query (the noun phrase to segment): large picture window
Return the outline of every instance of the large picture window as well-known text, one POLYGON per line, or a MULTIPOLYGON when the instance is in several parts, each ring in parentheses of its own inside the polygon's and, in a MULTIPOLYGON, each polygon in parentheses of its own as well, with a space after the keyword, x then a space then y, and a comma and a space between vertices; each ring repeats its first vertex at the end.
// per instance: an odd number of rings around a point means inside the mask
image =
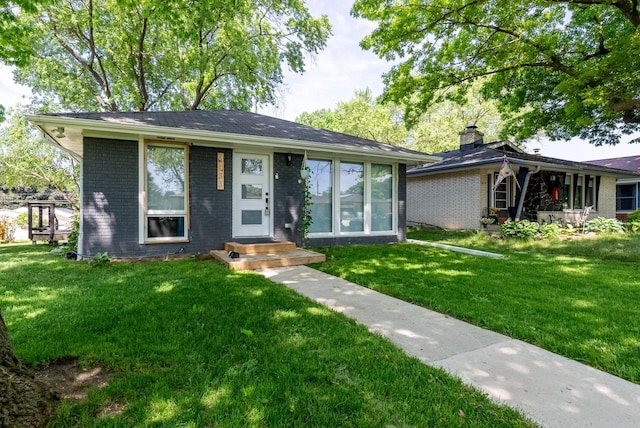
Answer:
POLYGON ((188 186, 187 147, 183 145, 175 145, 153 144, 148 143, 145 147, 144 159, 145 189, 146 200, 144 217, 145 241, 162 241, 185 240, 188 235, 188 221, 187 217, 188 197, 188 186))
POLYGON ((310 190, 312 198, 311 214, 313 221, 309 229, 309 233, 331 233, 333 230, 332 221, 333 191, 332 193, 333 173, 332 175, 333 162, 329 160, 308 160, 307 165, 310 170, 310 190))
POLYGON ((349 163, 345 162, 340 164, 340 232, 360 232, 364 231, 364 163, 349 163))
POLYGON ((371 183, 372 187, 371 196, 371 210, 372 214, 371 227, 371 231, 391 231, 393 227, 393 170, 391 165, 385 165, 373 164, 371 168, 371 183))
POLYGON ((333 235, 393 232, 395 225, 394 217, 396 200, 394 166, 390 165, 359 162, 337 161, 317 159, 308 159, 307 164, 310 170, 310 188, 313 204, 311 208, 312 224, 309 229, 310 234, 329 234, 333 235))

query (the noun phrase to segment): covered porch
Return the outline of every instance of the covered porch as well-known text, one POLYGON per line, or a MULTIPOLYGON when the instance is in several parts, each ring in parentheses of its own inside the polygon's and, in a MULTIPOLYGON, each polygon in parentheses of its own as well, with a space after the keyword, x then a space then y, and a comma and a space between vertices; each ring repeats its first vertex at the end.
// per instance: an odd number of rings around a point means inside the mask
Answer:
POLYGON ((526 219, 540 223, 559 223, 563 225, 579 226, 589 218, 598 216, 600 205, 600 199, 603 177, 599 175, 578 172, 543 169, 539 167, 533 168, 521 165, 513 179, 513 195, 512 204, 501 214, 512 220, 526 219))

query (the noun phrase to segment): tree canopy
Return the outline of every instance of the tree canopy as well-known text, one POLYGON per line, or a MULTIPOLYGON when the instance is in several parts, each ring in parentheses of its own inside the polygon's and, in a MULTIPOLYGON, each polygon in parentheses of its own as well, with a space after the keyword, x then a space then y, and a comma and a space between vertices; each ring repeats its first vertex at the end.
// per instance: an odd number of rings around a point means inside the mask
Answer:
POLYGON ((378 104, 368 88, 364 90, 356 90, 352 99, 344 102, 339 102, 334 110, 325 109, 312 112, 303 112, 296 120, 297 122, 333 131, 394 145, 399 145, 407 138, 408 133, 401 119, 401 114, 396 106, 378 104))
POLYGON ((42 141, 42 137, 38 134, 34 127, 30 126, 24 115, 25 111, 20 109, 10 109, 7 121, 0 129, 0 182, 11 188, 30 187, 40 190, 48 188, 58 190, 75 209, 79 206, 79 163, 71 156, 42 141))
POLYGON ((504 132, 525 140, 542 131, 553 139, 567 139, 576 135, 597 145, 618 143, 622 135, 640 131, 640 29, 640 6, 636 0, 420 0, 355 0, 353 15, 378 22, 378 27, 362 41, 362 46, 389 60, 400 60, 385 76, 385 99, 406 105, 405 116, 410 123, 416 123, 430 105, 446 98, 456 100, 477 78, 487 78, 482 89, 483 96, 497 101, 502 114, 508 119, 504 132))
POLYGON ((66 109, 88 111, 172 110, 230 108, 249 109, 258 105, 275 102, 285 65, 295 72, 303 72, 306 59, 324 48, 331 31, 327 15, 313 18, 301 0, 264 0, 259 2, 248 0, 203 0, 195 2, 188 0, 53 0, 27 9, 11 8, 16 27, 29 30, 17 33, 13 45, 30 45, 33 54, 29 60, 18 62, 17 81, 30 87, 41 99, 58 102, 66 109))
POLYGON ((295 121, 321 128, 395 145, 399 145, 428 153, 435 153, 450 150, 459 146, 459 132, 469 125, 475 125, 484 133, 487 141, 498 139, 502 130, 503 122, 494 102, 485 100, 479 92, 479 84, 470 88, 469 93, 457 102, 446 100, 433 104, 429 108, 409 130, 402 118, 402 107, 392 103, 382 104, 372 96, 370 89, 356 91, 350 100, 338 103, 335 109, 324 109, 312 112, 303 112, 295 121))
POLYGON ((23 27, 18 21, 17 16, 17 11, 21 11, 35 12, 38 3, 45 3, 49 0, 0 0, 0 61, 10 64, 24 64, 33 53, 29 40, 28 28, 23 27))

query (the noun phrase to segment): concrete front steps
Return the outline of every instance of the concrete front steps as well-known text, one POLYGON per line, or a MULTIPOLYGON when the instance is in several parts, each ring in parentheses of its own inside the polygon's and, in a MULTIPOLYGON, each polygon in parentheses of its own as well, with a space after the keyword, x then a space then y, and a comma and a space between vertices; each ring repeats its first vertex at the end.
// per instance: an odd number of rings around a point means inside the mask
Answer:
POLYGON ((325 255, 296 247, 295 243, 286 241, 264 243, 244 244, 234 242, 225 243, 225 250, 214 250, 210 252, 211 256, 224 264, 229 268, 235 270, 252 270, 268 268, 295 266, 325 261, 325 255), (232 260, 228 253, 232 251, 237 252, 240 256, 232 260))

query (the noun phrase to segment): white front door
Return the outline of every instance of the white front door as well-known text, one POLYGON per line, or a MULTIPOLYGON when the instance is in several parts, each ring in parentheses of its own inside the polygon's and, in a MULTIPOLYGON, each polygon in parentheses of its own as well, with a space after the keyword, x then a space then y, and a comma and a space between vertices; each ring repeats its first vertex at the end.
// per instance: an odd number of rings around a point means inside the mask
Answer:
POLYGON ((234 153, 233 186, 234 201, 233 216, 234 237, 247 237, 270 236, 270 212, 272 200, 270 196, 270 179, 269 156, 243 153, 234 153))

